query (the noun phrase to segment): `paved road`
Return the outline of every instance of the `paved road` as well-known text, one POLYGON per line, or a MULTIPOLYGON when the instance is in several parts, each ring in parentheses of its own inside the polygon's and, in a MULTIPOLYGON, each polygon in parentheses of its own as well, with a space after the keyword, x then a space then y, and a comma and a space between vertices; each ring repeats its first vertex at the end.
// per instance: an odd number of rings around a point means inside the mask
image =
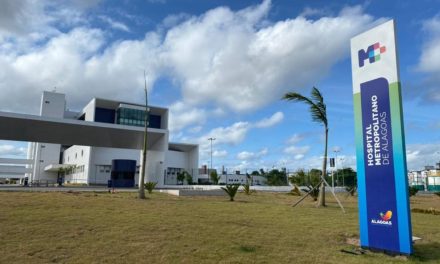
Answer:
MULTIPOLYGON (((66 192, 70 191, 85 192, 108 192, 108 188, 105 186, 73 186, 51 187, 26 187, 19 185, 0 185, 0 191, 24 192, 66 192)), ((117 188, 117 192, 135 192, 139 189, 135 188, 117 188)))

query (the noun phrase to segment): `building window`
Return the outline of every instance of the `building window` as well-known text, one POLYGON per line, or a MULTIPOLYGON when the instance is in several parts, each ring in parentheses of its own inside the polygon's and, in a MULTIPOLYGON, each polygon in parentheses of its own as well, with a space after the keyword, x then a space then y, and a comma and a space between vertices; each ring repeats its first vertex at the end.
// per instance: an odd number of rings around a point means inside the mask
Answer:
POLYGON ((85 150, 81 150, 81 157, 83 157, 84 151, 85 150))
MULTIPOLYGON (((142 126, 142 128, 145 124, 145 110, 144 110, 125 108, 121 108, 117 109, 116 114, 116 123, 118 124, 134 126, 142 126)), ((149 118, 148 127, 160 129, 161 127, 161 116, 159 115, 149 114, 149 118)))
POLYGON ((77 159, 77 153, 75 153, 75 159, 77 159))
POLYGON ((46 99, 45 104, 49 104, 51 102, 47 100, 46 99))

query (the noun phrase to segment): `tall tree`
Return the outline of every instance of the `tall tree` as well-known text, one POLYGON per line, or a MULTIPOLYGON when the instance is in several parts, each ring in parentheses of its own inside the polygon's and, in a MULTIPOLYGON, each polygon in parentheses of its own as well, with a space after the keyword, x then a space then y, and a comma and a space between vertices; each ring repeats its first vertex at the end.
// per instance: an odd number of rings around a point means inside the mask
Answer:
POLYGON ((149 117, 148 100, 148 94, 146 80, 146 74, 144 70, 145 91, 145 95, 146 101, 144 119, 144 138, 142 154, 142 164, 140 173, 138 187, 139 185, 139 196, 138 194, 139 199, 145 199, 145 187, 144 182, 146 166, 147 154, 147 142, 148 138, 147 134, 149 117))
MULTIPOLYGON (((320 91, 315 87, 313 87, 310 98, 294 92, 287 93, 281 98, 284 100, 302 102, 308 105, 313 121, 319 123, 323 125, 325 130, 325 140, 324 155, 322 167, 322 178, 324 178, 326 174, 327 159, 328 141, 328 123, 326 111, 326 106, 324 102, 324 99, 320 91)), ((325 184, 322 180, 320 187, 320 190, 318 202, 317 206, 325 206, 325 184)))

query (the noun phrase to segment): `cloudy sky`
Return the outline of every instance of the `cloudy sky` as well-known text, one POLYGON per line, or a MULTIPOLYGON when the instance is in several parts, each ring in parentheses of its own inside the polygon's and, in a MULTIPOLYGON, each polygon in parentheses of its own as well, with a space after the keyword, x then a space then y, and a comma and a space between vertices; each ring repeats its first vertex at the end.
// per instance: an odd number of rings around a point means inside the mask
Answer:
MULTIPOLYGON (((284 93, 294 91, 308 94, 314 85, 323 92, 328 107, 330 156, 337 149, 339 166, 354 166, 354 130, 351 69, 349 54, 349 39, 357 34, 392 18, 396 19, 407 148, 408 167, 415 170, 440 158, 440 0, 412 1, 295 1, 279 0, 251 1, 139 0, 127 1, 93 0, 58 1, 30 0, 26 1, 2 0, 0 6, 0 111, 8 111, 37 114, 42 91, 55 89, 67 95, 68 109, 79 110, 93 97, 98 97, 143 103, 143 70, 147 70, 151 104, 170 108, 171 141, 200 143, 200 164, 208 164, 210 153, 209 137, 215 137, 213 144, 213 166, 242 169, 285 167, 290 169, 319 167, 323 148, 323 128, 312 122, 306 106, 279 100, 284 93)), ((25 157, 27 143, 21 142, 0 141, 0 157, 25 157)))

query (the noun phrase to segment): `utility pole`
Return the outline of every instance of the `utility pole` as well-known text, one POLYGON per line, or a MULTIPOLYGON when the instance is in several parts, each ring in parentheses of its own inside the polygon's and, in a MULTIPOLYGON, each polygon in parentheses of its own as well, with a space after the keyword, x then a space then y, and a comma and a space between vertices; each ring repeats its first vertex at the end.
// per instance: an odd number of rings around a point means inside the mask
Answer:
POLYGON ((147 154, 147 134, 149 117, 148 100, 148 95, 146 79, 146 73, 144 69, 144 74, 145 88, 144 86, 146 102, 145 106, 145 110, 144 123, 145 121, 144 128, 144 138, 142 156, 142 162, 141 171, 139 177, 139 199, 145 199, 145 189, 144 182, 146 166, 147 154))
MULTIPOLYGON (((212 171, 213 166, 212 159, 212 155, 213 153, 212 148, 212 144, 214 140, 215 140, 217 139, 212 137, 207 139, 210 140, 211 152, 211 164, 210 162, 211 167, 211 171, 212 171)), ((210 173, 212 172, 210 172, 209 171, 208 176, 209 182, 210 180, 210 173)))

